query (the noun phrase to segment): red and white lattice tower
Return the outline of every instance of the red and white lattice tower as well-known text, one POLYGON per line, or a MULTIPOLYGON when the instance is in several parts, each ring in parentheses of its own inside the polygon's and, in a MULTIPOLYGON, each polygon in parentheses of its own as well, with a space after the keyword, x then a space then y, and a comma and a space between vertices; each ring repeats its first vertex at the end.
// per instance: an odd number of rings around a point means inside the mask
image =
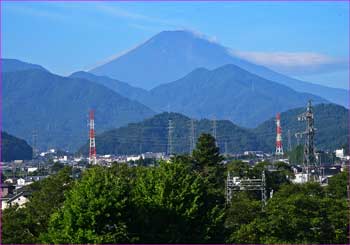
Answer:
POLYGON ((92 110, 90 110, 89 119, 89 143, 90 141, 89 148, 89 163, 91 164, 95 164, 97 163, 96 158, 96 152, 95 137, 94 120, 94 111, 92 110))
POLYGON ((284 153, 283 154, 282 137, 282 131, 280 121, 280 113, 277 113, 276 118, 276 149, 275 154, 278 155, 283 155, 284 153))

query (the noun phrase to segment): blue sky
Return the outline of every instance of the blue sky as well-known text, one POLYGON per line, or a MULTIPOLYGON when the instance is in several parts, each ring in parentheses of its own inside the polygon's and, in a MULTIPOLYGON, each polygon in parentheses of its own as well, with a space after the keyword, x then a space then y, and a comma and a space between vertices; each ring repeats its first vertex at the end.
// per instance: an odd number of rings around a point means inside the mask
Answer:
POLYGON ((238 55, 256 63, 262 64, 278 71, 304 80, 335 87, 348 88, 349 26, 349 9, 348 2, 244 2, 111 2, 29 2, 1 2, 2 6, 1 20, 2 56, 8 58, 14 58, 42 65, 55 73, 67 75, 75 71, 89 68, 117 54, 135 46, 163 30, 185 29, 201 33, 225 46, 229 47, 238 55))

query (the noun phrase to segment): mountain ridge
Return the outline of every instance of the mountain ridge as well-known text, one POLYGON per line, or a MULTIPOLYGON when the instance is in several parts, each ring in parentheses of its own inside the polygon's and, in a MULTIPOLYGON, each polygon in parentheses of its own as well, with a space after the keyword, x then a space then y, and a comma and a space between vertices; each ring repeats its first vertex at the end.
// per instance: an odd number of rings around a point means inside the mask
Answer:
POLYGON ((332 102, 348 107, 348 91, 343 89, 328 87, 312 83, 302 81, 283 75, 263 66, 255 64, 234 55, 231 49, 211 41, 187 31, 164 31, 157 34, 135 48, 113 60, 96 67, 89 71, 97 75, 105 75, 128 83, 135 86, 147 89, 153 88, 161 84, 177 80, 184 76, 196 68, 203 67, 210 69, 214 69, 223 65, 232 64, 264 78, 290 87, 296 91, 312 93, 322 97, 332 102))
POLYGON ((74 150, 88 137, 87 118, 89 109, 94 109, 96 114, 95 122, 97 131, 123 125, 132 122, 139 121, 154 114, 154 111, 142 104, 124 97, 108 88, 88 80, 58 76, 48 72, 40 70, 28 70, 24 71, 8 72, 3 73, 3 115, 6 119, 3 123, 3 128, 10 133, 18 136, 27 140, 31 139, 33 130, 38 131, 38 148, 57 147, 66 150, 74 150))
MULTIPOLYGON (((142 121, 138 123, 131 123, 125 126, 104 132, 96 136, 97 154, 138 154, 146 152, 167 152, 168 134, 168 119, 172 120, 174 128, 173 133, 173 140, 174 152, 178 154, 188 153, 190 148, 191 126, 191 118, 178 113, 170 113, 164 112, 142 121)), ((217 141, 222 153, 226 152, 231 153, 243 153, 243 151, 259 150, 271 153, 275 150, 276 127, 274 116, 253 129, 246 129, 238 126, 230 121, 224 120, 216 120, 217 132, 217 141)), ((346 144, 347 138, 348 109, 338 105, 332 104, 320 104, 313 107, 315 118, 315 124, 318 128, 315 137, 315 141, 316 149, 332 151, 346 144)), ((296 141, 293 133, 305 130, 305 123, 297 121, 297 115, 306 111, 304 107, 281 112, 282 138, 285 152, 288 151, 287 146, 287 131, 290 130, 292 135, 291 140, 292 146, 296 147, 296 141)), ((199 137, 201 133, 212 133, 213 127, 213 120, 203 119, 200 120, 192 119, 195 126, 195 140, 199 137)), ((79 148, 80 153, 87 154, 88 150, 88 143, 86 143, 79 148)))

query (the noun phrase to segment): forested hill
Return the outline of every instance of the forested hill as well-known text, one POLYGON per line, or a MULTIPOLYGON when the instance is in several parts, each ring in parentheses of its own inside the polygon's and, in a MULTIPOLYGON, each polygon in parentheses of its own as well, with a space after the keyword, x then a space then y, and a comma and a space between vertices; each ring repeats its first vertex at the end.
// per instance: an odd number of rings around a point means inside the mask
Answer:
POLYGON ((37 131, 38 135, 37 140, 37 145, 39 149, 46 149, 52 147, 66 150, 75 151, 84 143, 88 135, 88 129, 86 125, 88 113, 90 109, 95 110, 97 130, 103 131, 124 125, 131 122, 137 122, 154 115, 154 111, 140 103, 126 98, 102 85, 86 80, 78 78, 70 78, 59 76, 42 70, 34 69, 30 70, 11 72, 6 72, 2 74, 3 98, 3 117, 7 119, 4 120, 3 127, 6 131, 27 140, 31 140, 33 130, 37 131))
MULTIPOLYGON (((105 132, 96 136, 97 154, 137 154, 143 152, 167 152, 168 138, 168 130, 169 120, 172 120, 173 132, 173 152, 180 153, 185 153, 190 151, 191 119, 179 113, 162 113, 138 123, 132 123, 127 126, 105 132)), ((267 149, 268 148, 265 144, 260 142, 254 134, 248 130, 237 126, 228 120, 216 120, 217 130, 217 140, 222 152, 225 152, 225 144, 227 152, 240 152, 247 150, 267 149)), ((195 131, 195 140, 204 132, 211 134, 214 122, 203 118, 203 120, 193 120, 195 131)), ((85 144, 80 150, 80 152, 87 154, 88 150, 88 144, 85 144)))
POLYGON ((32 159, 32 147, 28 145, 26 141, 18 138, 9 134, 5 132, 1 132, 1 161, 5 162, 15 160, 27 160, 32 159))
MULTIPOLYGON (((96 136, 97 150, 97 154, 136 154, 144 152, 167 152, 168 140, 168 130, 169 120, 172 120, 173 132, 173 152, 178 153, 188 153, 190 149, 191 119, 179 113, 162 113, 138 123, 132 123, 120 128, 104 132, 96 136)), ((275 118, 271 118, 263 123, 255 129, 245 129, 238 126, 227 120, 217 120, 217 139, 221 152, 236 153, 241 153, 247 150, 261 150, 267 152, 273 152, 275 144, 276 132, 275 118)), ((333 104, 321 104, 314 106, 315 127, 317 128, 315 139, 317 149, 324 150, 333 150, 347 144, 348 127, 348 110, 341 106, 333 104)), ((296 146, 296 139, 294 134, 305 130, 305 122, 301 122, 297 120, 297 116, 305 111, 305 108, 298 108, 281 113, 281 120, 283 143, 285 151, 287 151, 288 141, 288 130, 290 130, 291 140, 292 147, 296 146)), ((213 120, 201 119, 203 120, 194 120, 195 135, 197 139, 201 133, 212 133, 213 125, 213 120)), ((80 148, 79 152, 87 154, 88 150, 88 143, 80 148)), ((304 143, 303 138, 299 143, 304 143)))
MULTIPOLYGON (((320 104, 313 107, 316 131, 315 142, 317 149, 326 150, 335 150, 348 142, 348 124, 349 126, 348 115, 349 111, 345 108, 341 106, 333 104, 320 104)), ((281 120, 283 143, 285 150, 287 150, 288 142, 288 130, 290 130, 290 135, 292 147, 296 146, 297 142, 295 135, 295 133, 305 131, 306 123, 298 120, 297 116, 305 111, 305 108, 297 108, 299 109, 294 109, 281 113, 281 120)), ((253 131, 261 141, 263 141, 270 147, 269 149, 271 152, 274 148, 274 144, 276 137, 276 133, 275 118, 271 118, 257 127, 253 131)), ((300 144, 305 141, 300 140, 300 144)))

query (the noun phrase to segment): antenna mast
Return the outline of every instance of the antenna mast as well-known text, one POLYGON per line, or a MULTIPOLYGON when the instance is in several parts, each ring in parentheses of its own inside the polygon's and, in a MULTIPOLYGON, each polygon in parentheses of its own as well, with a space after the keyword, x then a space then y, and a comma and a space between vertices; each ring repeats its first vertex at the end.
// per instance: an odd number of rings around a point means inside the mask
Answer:
POLYGON ((275 155, 277 156, 281 156, 285 153, 283 153, 282 138, 282 131, 280 121, 280 113, 277 113, 276 118, 276 148, 275 155))
POLYGON ((94 165, 97 164, 96 157, 96 152, 95 137, 94 120, 94 111, 92 110, 90 110, 89 117, 89 144, 89 163, 94 165))

